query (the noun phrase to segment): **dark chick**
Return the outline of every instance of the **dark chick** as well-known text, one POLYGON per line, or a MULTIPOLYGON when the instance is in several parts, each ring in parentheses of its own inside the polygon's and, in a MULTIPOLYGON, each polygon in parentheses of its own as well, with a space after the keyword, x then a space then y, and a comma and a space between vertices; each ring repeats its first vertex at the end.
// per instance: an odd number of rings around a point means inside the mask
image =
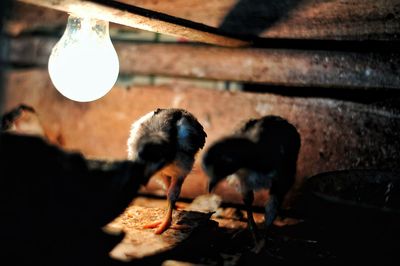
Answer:
POLYGON ((241 194, 248 213, 248 225, 255 237, 256 226, 252 213, 252 205, 255 191, 262 189, 268 189, 270 196, 269 200, 265 206, 265 224, 267 229, 276 217, 285 195, 293 184, 296 171, 296 165, 300 144, 300 137, 295 127, 282 118, 275 116, 266 116, 259 119, 250 120, 234 134, 215 142, 206 152, 203 158, 203 167, 209 178, 209 187, 210 191, 222 180, 228 176, 233 174, 239 181, 241 194))
POLYGON ((168 210, 164 220, 147 226, 145 228, 153 228, 158 227, 155 234, 161 234, 171 225, 172 219, 172 213, 176 202, 180 194, 182 184, 185 178, 191 171, 195 160, 195 156, 205 143, 206 135, 202 126, 193 115, 186 111, 181 109, 158 109, 145 115, 132 124, 130 134, 128 141, 128 159, 136 161, 142 161, 148 164, 155 164, 164 163, 165 167, 160 170, 156 175, 163 183, 167 190, 168 210))
POLYGON ((89 160, 80 154, 63 150, 39 137, 5 132, 0 132, 0 167, 1 171, 0 186, 0 209, 5 219, 0 219, 1 239, 6 245, 2 245, 1 261, 14 262, 10 265, 32 265, 37 262, 37 265, 116 265, 109 255, 110 250, 122 240, 123 235, 111 235, 104 232, 102 228, 122 213, 136 195, 138 189, 155 172, 164 165, 145 164, 140 162, 120 161, 89 160), (21 243, 30 246, 21 257, 21 243), (42 255, 45 249, 46 255, 42 255))
POLYGON ((2 132, 9 132, 14 134, 23 135, 27 135, 38 136, 52 143, 60 146, 64 146, 64 139, 61 133, 56 136, 54 130, 52 133, 46 130, 46 127, 44 127, 40 117, 33 107, 23 104, 21 104, 6 113, 2 115, 0 128, 2 132))
POLYGON ((1 127, 2 131, 14 132, 15 133, 29 135, 35 135, 40 136, 46 138, 46 135, 43 127, 35 110, 31 107, 27 105, 22 104, 3 115, 1 121, 1 127))

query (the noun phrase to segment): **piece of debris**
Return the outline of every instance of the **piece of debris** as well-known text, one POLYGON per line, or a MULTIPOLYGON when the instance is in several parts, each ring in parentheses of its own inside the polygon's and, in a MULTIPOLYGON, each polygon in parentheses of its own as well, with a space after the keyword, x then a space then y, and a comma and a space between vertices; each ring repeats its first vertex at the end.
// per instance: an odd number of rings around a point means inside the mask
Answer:
POLYGON ((130 205, 125 212, 105 227, 105 231, 112 232, 120 230, 125 232, 125 237, 110 253, 111 257, 118 260, 128 261, 158 254, 169 250, 175 247, 190 236, 193 231, 203 226, 206 226, 210 221, 211 213, 205 213, 190 211, 174 211, 173 219, 177 224, 185 226, 185 229, 175 230, 171 228, 167 230, 161 235, 154 234, 154 229, 143 229, 143 226, 152 221, 163 218, 165 214, 165 210, 160 208, 149 208, 130 205))
POLYGON ((167 260, 163 262, 161 266, 207 266, 204 264, 196 264, 188 262, 179 261, 175 260, 167 260))
POLYGON ((187 210, 203 212, 208 213, 212 212, 216 212, 222 202, 222 198, 219 196, 215 194, 205 194, 199 196, 195 198, 192 202, 186 209, 187 210))
POLYGON ((278 216, 274 221, 273 223, 274 225, 279 227, 288 226, 296 225, 304 221, 301 219, 299 219, 288 217, 283 218, 278 216))

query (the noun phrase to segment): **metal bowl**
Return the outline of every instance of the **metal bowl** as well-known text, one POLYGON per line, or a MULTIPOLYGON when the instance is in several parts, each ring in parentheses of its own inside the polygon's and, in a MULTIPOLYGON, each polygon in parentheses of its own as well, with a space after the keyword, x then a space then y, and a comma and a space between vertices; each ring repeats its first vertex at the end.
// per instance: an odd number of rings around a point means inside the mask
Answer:
POLYGON ((396 247, 400 238, 400 173, 392 171, 366 170, 344 170, 318 174, 306 180, 305 186, 306 204, 306 213, 308 217, 317 221, 327 228, 322 238, 324 242, 332 248, 338 251, 340 255, 355 260, 362 260, 369 261, 374 260, 378 263, 385 262, 399 261, 400 256, 396 247))
POLYGON ((310 178, 306 182, 306 187, 315 197, 321 201, 350 208, 364 209, 370 212, 389 213, 400 214, 400 172, 372 170, 344 170, 319 174, 310 178))

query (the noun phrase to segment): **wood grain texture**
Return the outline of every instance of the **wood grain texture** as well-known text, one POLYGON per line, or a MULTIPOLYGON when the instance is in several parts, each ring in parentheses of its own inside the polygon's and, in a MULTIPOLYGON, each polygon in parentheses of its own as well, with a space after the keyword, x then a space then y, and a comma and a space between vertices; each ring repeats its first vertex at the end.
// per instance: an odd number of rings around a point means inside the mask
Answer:
POLYGON ((348 40, 353 39, 399 39, 400 25, 400 0, 385 0, 381 1, 367 0, 299 0, 293 1, 289 0, 273 1, 251 0, 215 0, 207 1, 207 4, 200 0, 187 1, 183 0, 117 0, 119 1, 147 8, 175 16, 181 17, 215 27, 221 27, 242 34, 257 33, 260 37, 273 38, 326 39, 348 40))
MULTIPOLYGON (((229 92, 201 89, 190 86, 160 87, 144 86, 132 87, 116 86, 104 97, 97 101, 88 103, 77 103, 66 99, 54 89, 46 70, 12 71, 7 75, 8 81, 5 92, 6 99, 5 108, 9 110, 20 103, 25 103, 35 107, 52 139, 62 134, 66 148, 81 151, 85 156, 116 159, 127 158, 126 143, 131 123, 144 114, 156 108, 166 108, 170 107, 183 108, 193 113, 204 127, 208 135, 206 146, 235 129, 239 123, 246 119, 272 114, 282 116, 295 125, 301 134, 302 145, 300 150, 297 173, 297 181, 300 185, 304 178, 325 171, 352 168, 368 168, 395 169, 399 168, 400 151, 400 116, 398 112, 380 107, 326 99, 312 98, 293 98, 274 95, 237 92, 229 92)), ((199 164, 202 155, 202 151, 198 157, 193 171, 184 182, 181 197, 192 197, 206 193, 207 180, 199 164)), ((242 202, 238 193, 224 183, 218 187, 217 192, 223 195, 224 200, 242 202)), ((265 195, 261 195, 257 202, 265 201, 265 195)), ((157 193, 155 184, 151 190, 157 193)))
POLYGON ((110 253, 111 257, 117 260, 126 261, 136 260, 155 255, 168 251, 174 248, 190 237, 193 231, 200 230, 205 231, 210 230, 212 223, 209 221, 211 214, 189 211, 174 211, 173 218, 175 222, 186 226, 185 230, 177 230, 171 229, 166 231, 161 235, 156 235, 153 230, 143 229, 144 225, 152 223, 163 218, 165 210, 161 208, 148 208, 130 205, 119 217, 105 227, 105 231, 125 231, 125 237, 110 253))
POLYGON ((153 11, 112 1, 92 0, 60 0, 56 1, 48 0, 19 0, 19 1, 40 6, 44 8, 49 8, 74 14, 81 17, 89 16, 101 20, 108 21, 138 29, 155 32, 187 39, 196 42, 200 42, 217 45, 231 47, 237 47, 249 45, 249 42, 242 40, 236 39, 232 37, 224 36, 223 32, 218 32, 218 29, 201 24, 174 17, 153 11))
POLYGON ((116 48, 121 59, 121 72, 132 74, 138 73, 143 74, 154 74, 222 80, 227 80, 295 86, 347 87, 362 88, 374 87, 379 88, 400 88, 400 58, 398 53, 366 53, 350 52, 291 50, 287 49, 235 49, 173 44, 166 45, 162 44, 149 44, 137 45, 117 44, 116 48))
MULTIPOLYGON (((258 49, 254 48, 238 49, 204 46, 189 44, 138 43, 114 42, 120 61, 120 74, 133 75, 139 74, 152 75, 156 74, 165 76, 194 78, 255 83, 265 83, 273 85, 319 87, 326 87, 367 89, 365 88, 400 89, 400 52, 349 52, 284 49, 258 49)), ((57 40, 53 38, 27 37, 11 39, 9 58, 12 63, 19 65, 33 65, 47 67, 48 59, 52 48, 57 40)))
MULTIPOLYGON (((273 1, 251 0, 212 0, 208 1, 196 0, 187 1, 183 0, 119 0, 124 3, 152 10, 220 29, 232 33, 257 36, 267 38, 297 39, 354 40, 400 40, 400 0, 384 0, 380 1, 368 0, 301 0, 295 1, 291 0, 273 1)), ((53 10, 34 7, 16 2, 15 18, 11 21, 13 26, 7 28, 15 32, 50 25, 60 25, 60 12, 53 10)))

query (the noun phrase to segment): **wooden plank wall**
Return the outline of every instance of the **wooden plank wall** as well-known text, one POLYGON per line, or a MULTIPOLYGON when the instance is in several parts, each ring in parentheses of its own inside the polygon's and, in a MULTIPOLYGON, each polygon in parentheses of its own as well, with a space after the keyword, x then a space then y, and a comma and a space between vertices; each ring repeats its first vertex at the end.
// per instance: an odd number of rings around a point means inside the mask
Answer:
MULTIPOLYGON (((373 88, 396 89, 400 88, 400 54, 396 52, 383 53, 375 52, 362 53, 358 52, 323 51, 282 49, 236 48, 211 47, 207 46, 182 43, 178 44, 168 43, 136 43, 116 42, 115 46, 120 60, 120 73, 127 75, 133 75, 137 74, 174 76, 205 79, 223 80, 291 86, 312 86, 346 88, 373 88)), ((10 42, 11 49, 10 60, 18 64, 46 66, 52 48, 56 42, 57 38, 29 37, 15 38, 10 42)))
MULTIPOLYGON (((112 25, 112 37, 120 59, 121 77, 135 77, 139 75, 171 77, 175 82, 166 86, 125 84, 121 82, 103 99, 89 104, 74 103, 62 97, 53 87, 46 71, 48 56, 65 24, 67 14, 16 2, 12 18, 8 22, 6 30, 9 35, 9 62, 12 68, 8 75, 5 111, 22 102, 33 105, 44 119, 45 125, 54 139, 62 135, 67 149, 79 150, 88 156, 125 159, 127 137, 130 123, 141 115, 157 107, 179 107, 187 109, 199 117, 208 134, 207 145, 229 132, 242 120, 269 114, 281 115, 296 125, 303 136, 297 175, 298 188, 308 176, 325 171, 349 168, 372 168, 399 169, 400 145, 399 139, 400 125, 397 97, 400 89, 400 0, 377 1, 367 0, 308 0, 296 1, 226 0, 194 1, 176 0, 124 0, 123 2, 201 23, 224 31, 251 38, 256 45, 245 48, 227 48, 194 43, 187 40, 173 39, 149 33, 144 34, 120 25, 112 25), (387 100, 391 103, 363 104, 328 98, 319 98, 312 94, 307 97, 290 97, 267 93, 272 86, 277 91, 300 91, 311 86, 317 93, 335 88, 341 95, 352 94, 356 101, 368 92, 375 97, 368 102, 380 99, 387 100), (224 91, 200 88, 200 82, 237 82, 241 84, 259 85, 260 93, 224 91), (181 78, 194 79, 180 84, 181 78), (112 128, 113 136, 108 135, 112 128)), ((206 179, 197 162, 196 169, 185 183, 182 196, 193 197, 205 192, 206 179)), ((226 201, 239 201, 238 194, 224 184, 219 189, 226 201)), ((258 199, 258 205, 266 196, 262 195, 258 199)))
MULTIPOLYGON (((400 156, 400 112, 382 107, 325 99, 286 97, 269 94, 221 91, 197 88, 192 85, 178 86, 115 86, 109 94, 97 101, 88 103, 76 103, 65 98, 54 89, 46 70, 21 70, 10 73, 8 78, 6 109, 11 108, 22 102, 35 107, 44 123, 51 139, 61 139, 67 149, 80 151, 87 156, 99 158, 118 159, 126 158, 126 143, 131 123, 144 114, 156 108, 184 108, 196 115, 208 134, 206 147, 219 138, 232 132, 238 124, 248 118, 271 114, 278 115, 286 118, 298 128, 302 140, 297 171, 298 185, 307 177, 321 172, 349 168, 375 168, 392 169, 398 167, 400 156)), ((193 197, 206 192, 206 179, 200 168, 201 152, 197 159, 194 171, 185 182, 182 196, 193 197)), ((218 190, 229 201, 239 201, 238 194, 224 183, 218 190)))

